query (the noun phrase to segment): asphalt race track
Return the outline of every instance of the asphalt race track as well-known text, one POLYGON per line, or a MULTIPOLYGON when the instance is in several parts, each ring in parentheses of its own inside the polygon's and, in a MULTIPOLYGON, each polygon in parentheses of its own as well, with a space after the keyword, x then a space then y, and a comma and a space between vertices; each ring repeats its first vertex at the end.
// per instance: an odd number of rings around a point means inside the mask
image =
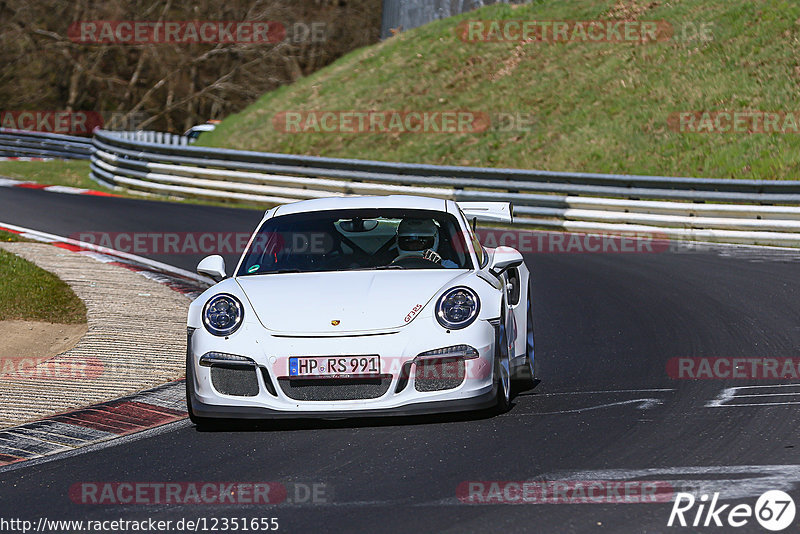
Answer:
MULTIPOLYGON (((494 418, 483 414, 427 418, 291 423, 244 427, 228 432, 200 432, 184 421, 135 440, 120 440, 108 447, 0 472, 0 503, 5 515, 27 519, 170 519, 278 517, 281 532, 324 532, 767 532, 751 517, 746 527, 666 527, 673 503, 599 503, 475 504, 460 502, 456 488, 470 481, 571 481, 646 480, 666 483, 677 492, 683 487, 733 495, 725 504, 753 504, 765 490, 784 489, 800 504, 800 432, 797 424, 800 380, 717 379, 693 380, 669 378, 667 362, 679 357, 800 358, 800 255, 729 247, 701 247, 697 249, 647 254, 526 254, 532 272, 537 352, 544 381, 535 389, 518 394, 509 413, 494 418), (70 486, 84 482, 156 482, 197 482, 272 481, 291 487, 289 501, 274 506, 217 504, 99 505, 76 503, 69 497, 70 486), (736 393, 762 394, 717 402, 724 389, 739 387, 736 393), (324 490, 315 503, 306 498, 303 489, 315 486, 324 490), (779 383, 783 388, 748 388, 779 383)), ((114 198, 68 195, 21 189, 0 189, 0 221, 62 235, 91 231, 186 232, 220 231, 251 232, 262 216, 259 211, 114 198)), ((155 259, 192 271, 202 254, 154 255, 155 259)), ((693 521, 697 506, 686 517, 693 521)))

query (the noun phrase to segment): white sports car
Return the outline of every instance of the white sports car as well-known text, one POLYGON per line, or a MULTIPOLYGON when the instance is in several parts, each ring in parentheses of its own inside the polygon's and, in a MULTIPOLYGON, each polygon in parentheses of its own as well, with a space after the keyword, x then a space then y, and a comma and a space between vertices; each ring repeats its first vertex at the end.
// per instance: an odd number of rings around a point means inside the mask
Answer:
POLYGON ((325 198, 281 205, 266 212, 231 277, 227 278, 222 256, 210 256, 200 261, 197 271, 219 281, 191 304, 188 316, 187 377, 187 406, 192 421, 200 425, 222 419, 253 419, 401 415, 496 408, 500 413, 510 408, 512 379, 532 383, 535 379, 529 272, 519 251, 509 247, 483 248, 474 235, 475 220, 511 222, 511 204, 490 202, 470 203, 410 196, 325 198))

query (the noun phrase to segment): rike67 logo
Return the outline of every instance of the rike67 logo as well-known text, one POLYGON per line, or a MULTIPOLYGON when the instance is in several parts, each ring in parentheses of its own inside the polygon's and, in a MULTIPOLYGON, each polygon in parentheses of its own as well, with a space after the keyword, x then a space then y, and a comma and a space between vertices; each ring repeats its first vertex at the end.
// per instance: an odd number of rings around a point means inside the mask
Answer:
POLYGON ((736 528, 753 524, 753 518, 762 527, 770 531, 781 531, 790 526, 794 520, 796 513, 796 508, 793 499, 785 492, 778 490, 772 490, 764 493, 758 498, 754 506, 747 504, 719 504, 719 493, 714 493, 709 502, 709 495, 703 494, 698 499, 691 493, 677 493, 669 518, 667 526, 698 527, 707 527, 714 526, 721 527, 725 525, 736 528))

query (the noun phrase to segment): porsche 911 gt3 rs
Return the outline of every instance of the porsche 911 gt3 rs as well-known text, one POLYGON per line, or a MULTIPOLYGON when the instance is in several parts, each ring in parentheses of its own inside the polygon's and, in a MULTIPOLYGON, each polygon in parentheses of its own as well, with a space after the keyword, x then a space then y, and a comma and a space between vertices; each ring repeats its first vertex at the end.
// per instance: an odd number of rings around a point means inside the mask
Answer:
POLYGON ((536 378, 529 273, 521 254, 510 247, 483 248, 474 234, 475 221, 511 222, 512 212, 510 203, 473 203, 409 196, 319 198, 280 206, 267 211, 230 278, 221 256, 209 256, 200 262, 197 271, 218 281, 191 304, 188 316, 187 371, 187 405, 191 419, 199 425, 221 419, 254 419, 404 415, 494 408, 499 412, 509 409, 513 378, 530 383, 536 378))

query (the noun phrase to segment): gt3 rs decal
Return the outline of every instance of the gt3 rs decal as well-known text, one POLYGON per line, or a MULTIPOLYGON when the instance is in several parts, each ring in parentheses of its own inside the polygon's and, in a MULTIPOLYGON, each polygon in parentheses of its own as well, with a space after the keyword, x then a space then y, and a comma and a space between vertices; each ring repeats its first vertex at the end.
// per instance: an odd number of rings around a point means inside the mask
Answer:
POLYGON ((420 303, 414 306, 414 307, 405 318, 405 323, 409 323, 423 307, 420 303))

